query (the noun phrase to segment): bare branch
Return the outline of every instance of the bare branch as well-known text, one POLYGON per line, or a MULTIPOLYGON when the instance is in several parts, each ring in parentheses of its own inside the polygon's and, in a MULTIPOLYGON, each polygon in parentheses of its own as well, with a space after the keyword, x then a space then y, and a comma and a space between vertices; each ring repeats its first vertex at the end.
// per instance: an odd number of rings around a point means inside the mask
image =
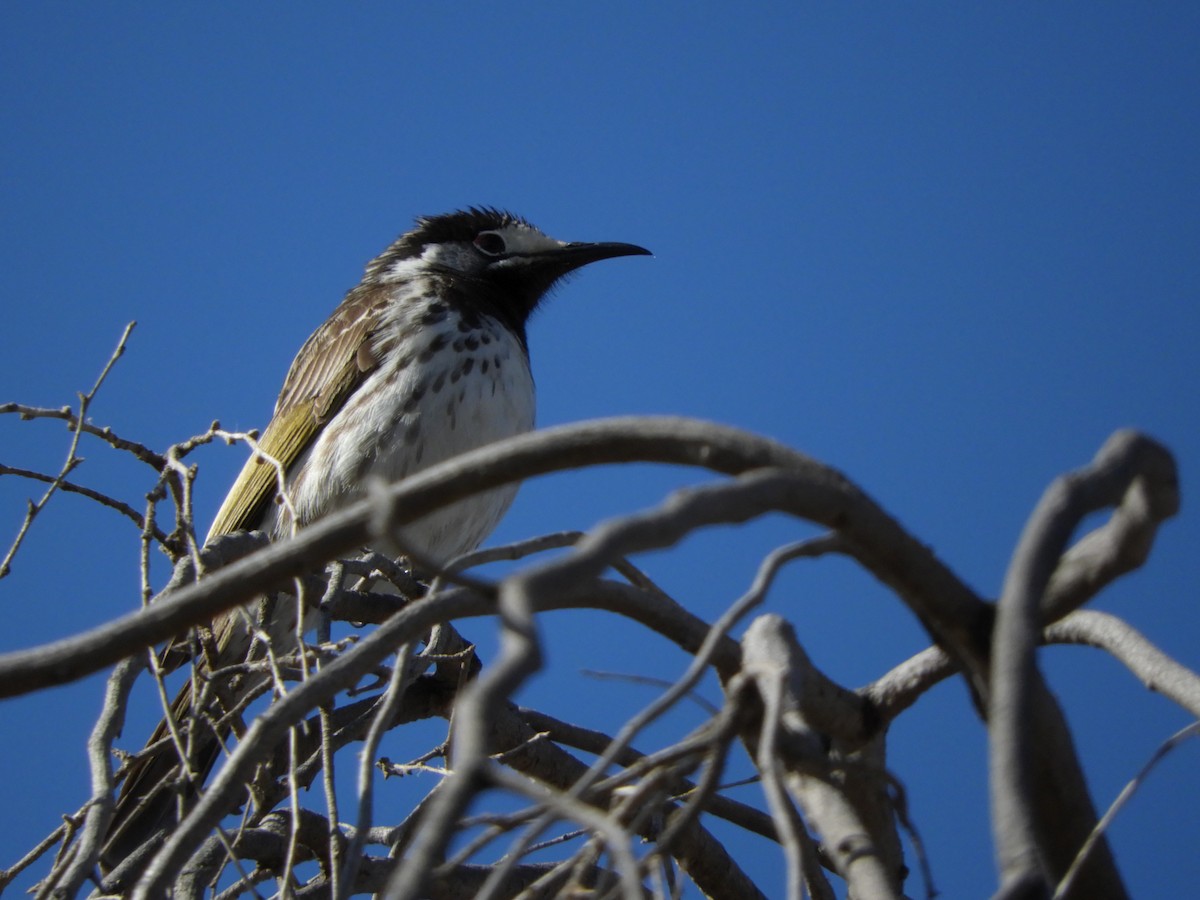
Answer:
MULTIPOLYGON (((903 866, 886 791, 853 786, 854 778, 863 779, 871 769, 877 773, 871 781, 881 782, 882 758, 873 761, 870 766, 841 759, 834 740, 830 742, 806 719, 804 698, 813 670, 790 625, 776 615, 762 615, 751 624, 743 641, 746 676, 753 682, 763 700, 764 712, 755 758, 766 783, 781 783, 786 779, 791 795, 800 803, 822 837, 822 845, 855 897, 899 898, 903 866), (869 808, 882 800, 886 806, 883 816, 869 808)), ((788 821, 785 794, 779 788, 770 793, 777 823, 788 821)), ((788 894, 798 899, 801 862, 802 828, 795 832, 797 869, 788 894)))
MULTIPOLYGON (((165 453, 143 515, 97 494, 140 525, 143 599, 150 598, 149 546, 156 540, 179 562, 169 586, 141 612, 45 647, 0 656, 0 697, 68 681, 122 658, 91 741, 92 795, 84 809, 39 846, 60 849, 38 896, 73 897, 93 872, 114 792, 110 754, 133 676, 149 659, 165 702, 162 674, 205 648, 205 621, 263 595, 337 620, 380 625, 330 642, 327 623, 317 645, 281 650, 256 631, 257 655, 194 678, 197 695, 229 694, 216 709, 179 714, 171 734, 140 753, 182 754, 217 727, 235 729, 208 789, 177 777, 179 819, 104 877, 103 889, 134 897, 256 896, 274 878, 281 896, 341 899, 367 891, 389 896, 547 896, 583 887, 605 896, 679 896, 685 874, 705 896, 743 899, 763 895, 729 851, 701 825, 707 811, 783 845, 790 895, 836 896, 821 866, 833 864, 856 897, 899 897, 905 870, 896 821, 909 828, 902 786, 885 768, 886 728, 926 690, 949 675, 962 672, 985 718, 1018 695, 1037 737, 1033 846, 1049 873, 1062 873, 1077 850, 1075 896, 1120 897, 1120 879, 1094 895, 1089 880, 1111 863, 1101 823, 1081 852, 1081 827, 1096 824, 1063 718, 1040 684, 1032 653, 991 656, 1005 639, 1086 642, 1108 649, 1144 681, 1194 712, 1200 708, 1200 678, 1170 660, 1120 620, 1081 612, 1038 630, 1147 558, 1159 522, 1178 504, 1173 468, 1154 444, 1126 436, 1035 515, 1014 559, 1004 598, 1007 624, 911 534, 837 471, 762 438, 702 421, 630 418, 563 427, 493 445, 393 485, 373 485, 366 499, 272 546, 261 535, 237 536, 199 548, 190 505, 197 468, 182 461, 192 449, 219 438, 257 445, 256 436, 212 428, 165 453), (548 535, 448 560, 339 557, 367 546, 402 546, 406 523, 475 492, 550 472, 612 462, 654 462, 699 466, 734 477, 678 492, 654 508, 580 532, 548 535), (740 648, 729 635, 764 598, 784 563, 834 553, 849 557, 898 594, 936 643, 857 692, 844 689, 812 665, 790 626, 774 615, 755 621, 740 648), (537 615, 572 606, 606 611, 642 624, 691 655, 685 671, 612 736, 511 704, 514 691, 541 663, 537 615), (824 526, 830 533, 777 548, 764 557, 748 590, 710 624, 691 613, 627 560, 627 555, 671 546, 700 527, 743 522, 775 511, 824 526), (387 731, 431 717, 450 722, 449 736, 422 737, 407 766, 379 760, 383 777, 412 774, 433 784, 392 823, 377 823, 375 759, 387 731), (638 752, 631 749, 673 726, 661 716, 685 698, 711 666, 725 689, 725 703, 698 727, 638 752), (750 752, 774 816, 723 796, 722 775, 739 736, 750 752), (355 823, 340 822, 335 762, 353 742, 363 742, 355 823), (502 658, 486 665, 457 630, 461 618, 499 615, 502 658), (531 804, 516 812, 465 814, 469 802, 496 788, 531 804), (1096 498, 1117 507, 1109 520, 1067 549, 1075 522, 1096 498), (472 567, 566 548, 493 584, 472 567), (149 647, 193 626, 198 636, 160 661, 149 647), (174 531, 166 536, 156 525, 163 501, 173 504, 174 531), (325 814, 303 792, 319 778, 324 786, 325 814), (534 867, 522 861, 555 847, 563 857, 534 867), (1014 694, 1015 679, 1026 679, 1027 697, 1014 694), (611 569, 627 580, 600 580, 611 569)), ((1035 866, 1003 881, 1002 897, 1045 892, 1048 878, 1035 866)), ((71 422, 76 442, 92 428, 67 410, 49 416, 71 422)), ((63 475, 38 479, 91 497, 63 475)), ((37 855, 0 876, 2 886, 37 855)))
POLYGON ((65 900, 76 896, 84 882, 94 871, 100 856, 106 832, 113 813, 112 793, 113 785, 111 754, 113 744, 123 727, 128 696, 135 680, 145 666, 145 659, 136 655, 119 664, 108 681, 103 710, 88 741, 88 757, 91 770, 92 793, 71 864, 65 871, 52 873, 46 886, 54 885, 48 896, 65 900))
MULTIPOLYGON (((613 743, 613 737, 602 733, 567 723, 541 712, 521 707, 518 712, 529 723, 530 727, 547 734, 555 743, 575 748, 591 754, 598 755, 606 751, 613 743)), ((704 811, 754 833, 772 840, 777 839, 776 830, 769 816, 750 806, 717 794, 712 794, 705 797, 702 807, 704 811)), ((616 756, 613 761, 628 768, 636 765, 645 759, 645 755, 631 749, 627 749, 616 756)), ((684 780, 679 786, 679 795, 686 796, 698 788, 684 780)))
MULTIPOLYGON (((1094 825, 1095 817, 1062 716, 1039 675, 1034 657, 1041 637, 1042 601, 1074 530, 1088 513, 1127 502, 1135 511, 1127 519, 1138 524, 1143 557, 1157 524, 1178 510, 1177 478, 1173 459, 1163 447, 1133 432, 1118 432, 1101 448, 1092 466, 1054 481, 1040 501, 1022 535, 1009 568, 998 609, 993 638, 993 695, 989 710, 992 805, 1002 895, 1019 895, 1035 882, 1046 892, 1051 881, 1057 881, 1094 825), (1056 797, 1058 809, 1047 809, 1051 788, 1067 792, 1066 800, 1056 797), (1065 809, 1073 821, 1053 821, 1065 809)), ((1122 897, 1125 893, 1110 856, 1103 847, 1093 856, 1092 875, 1080 882, 1085 896, 1122 897)))
MULTIPOLYGON (((314 565, 342 555, 367 540, 372 524, 381 522, 377 503, 388 503, 387 521, 395 528, 472 493, 531 476, 586 465, 634 461, 691 464, 735 474, 774 465, 792 471, 767 471, 743 485, 741 496, 713 498, 706 516, 700 500, 696 525, 743 520, 777 509, 840 527, 855 545, 855 555, 878 576, 897 589, 954 656, 962 660, 982 691, 985 654, 978 628, 990 622, 990 611, 961 581, 871 501, 832 470, 768 440, 727 427, 687 419, 629 417, 555 428, 506 440, 426 470, 305 528, 294 539, 276 544, 147 609, 80 635, 41 647, 0 656, 0 698, 82 677, 143 647, 157 643, 286 583, 314 565)), ((593 543, 585 554, 572 555, 581 574, 626 554, 593 543)), ((665 545, 670 534, 630 534, 630 544, 638 550, 665 545)))
POLYGON ((136 323, 131 321, 125 328, 114 351, 110 356, 91 389, 85 394, 79 394, 80 409, 75 421, 66 459, 58 475, 50 481, 49 486, 39 500, 28 504, 26 515, 12 544, 0 563, 0 579, 9 573, 11 563, 36 517, 66 480, 68 475, 83 461, 77 454, 80 437, 83 432, 82 423, 86 420, 88 407, 114 365, 124 352, 127 339, 136 323))
POLYGON ((125 439, 115 434, 110 427, 99 427, 82 420, 71 407, 48 408, 34 407, 12 402, 0 404, 0 414, 15 414, 22 420, 51 419, 64 421, 70 428, 100 439, 115 449, 127 452, 156 471, 161 471, 166 465, 165 458, 139 443, 125 439))
POLYGON ((1125 786, 1098 823, 1056 888, 1052 900, 1063 900, 1073 888, 1075 880, 1105 832, 1123 807, 1162 759, 1187 738, 1200 736, 1200 722, 1192 722, 1166 740, 1156 751, 1134 778, 1125 786))
MULTIPOLYGON (((64 846, 70 839, 74 826, 70 820, 59 826, 36 845, 23 857, 11 867, 5 870, 0 870, 0 893, 4 890, 20 873, 33 864, 50 850, 56 843, 63 842, 64 846)), ((71 818, 76 819, 82 818, 84 811, 71 818)))
POLYGON ((878 717, 880 729, 884 727, 912 705, 929 689, 957 671, 953 661, 940 647, 929 647, 903 662, 875 681, 861 688, 858 692, 870 702, 870 707, 878 717))
POLYGON ((1200 719, 1200 677, 1165 654, 1134 628, 1117 617, 1098 611, 1080 610, 1047 627, 1045 636, 1048 642, 1085 644, 1106 650, 1121 662, 1148 688, 1174 701, 1200 719))
POLYGON ((52 476, 39 472, 0 464, 0 476, 8 475, 21 477, 53 485, 65 493, 74 493, 92 500, 116 511, 131 520, 140 530, 150 525, 153 537, 161 543, 168 543, 168 536, 159 529, 146 521, 145 517, 128 504, 95 490, 74 483, 59 476, 52 476))
POLYGON ((1060 557, 1045 588, 1042 604, 1042 622, 1052 622, 1081 606, 1117 578, 1143 565, 1148 558, 1159 526, 1179 510, 1179 488, 1173 460, 1166 449, 1130 432, 1117 432, 1099 453, 1096 465, 1108 454, 1142 458, 1127 462, 1139 470, 1126 481, 1126 487, 1111 495, 1100 507, 1115 506, 1108 521, 1083 537, 1060 557))
MULTIPOLYGON (((384 732, 388 728, 399 707, 405 688, 408 671, 407 661, 412 645, 405 642, 399 649, 391 680, 379 705, 379 709, 372 722, 361 754, 358 777, 359 805, 357 814, 355 839, 351 841, 344 870, 338 877, 344 890, 355 881, 362 847, 362 839, 372 819, 372 790, 375 755, 384 732)), ((344 893, 339 895, 336 881, 333 900, 342 900, 344 893)))

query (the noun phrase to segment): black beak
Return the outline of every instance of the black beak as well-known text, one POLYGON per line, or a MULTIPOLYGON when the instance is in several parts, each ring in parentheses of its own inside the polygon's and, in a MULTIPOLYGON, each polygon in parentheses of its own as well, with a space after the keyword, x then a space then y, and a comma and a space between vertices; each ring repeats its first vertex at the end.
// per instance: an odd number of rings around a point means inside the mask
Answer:
POLYGON ((649 250, 633 244, 612 242, 573 242, 531 253, 515 254, 498 260, 491 268, 491 278, 498 282, 504 279, 507 283, 506 290, 523 298, 526 306, 521 312, 523 318, 527 317, 553 285, 565 276, 593 262, 624 256, 651 255, 649 250))
POLYGON ((560 274, 565 274, 586 265, 597 261, 625 256, 644 255, 652 255, 651 251, 633 244, 614 242, 599 242, 595 243, 574 242, 566 244, 562 247, 548 252, 543 257, 548 263, 552 262, 560 274))

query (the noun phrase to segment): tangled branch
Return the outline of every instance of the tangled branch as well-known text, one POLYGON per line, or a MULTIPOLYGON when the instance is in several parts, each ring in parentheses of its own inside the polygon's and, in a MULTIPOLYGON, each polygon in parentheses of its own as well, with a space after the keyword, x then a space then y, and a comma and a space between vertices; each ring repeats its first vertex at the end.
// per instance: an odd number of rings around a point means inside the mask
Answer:
MULTIPOLYGON (((784 446, 727 426, 679 418, 621 418, 566 426, 506 440, 385 487, 279 543, 239 534, 196 547, 185 454, 218 438, 255 444, 253 435, 209 430, 160 454, 84 422, 88 403, 122 349, 129 330, 77 413, 6 404, 0 412, 67 421, 74 431, 67 461, 56 476, 0 467, 49 484, 3 562, 10 564, 37 513, 58 491, 70 491, 118 512, 139 530, 147 598, 151 592, 145 548, 157 543, 175 562, 174 578, 157 596, 124 617, 49 644, 0 655, 0 697, 29 693, 115 666, 90 742, 91 794, 81 810, 0 877, 0 889, 51 853, 37 895, 72 898, 92 884, 100 893, 141 898, 252 895, 273 879, 281 895, 342 898, 371 892, 394 897, 635 896, 677 897, 685 880, 711 897, 763 897, 752 867, 732 854, 710 827, 716 819, 779 843, 790 897, 834 897, 834 875, 858 898, 901 897, 907 870, 899 830, 910 828, 899 774, 887 769, 889 726, 940 680, 961 674, 991 735, 994 833, 1001 862, 1000 895, 1126 896, 1060 711, 1040 680, 1037 661, 1047 642, 1085 643, 1113 655, 1135 675, 1194 714, 1200 711, 1200 678, 1161 653, 1119 619, 1079 609, 1108 583, 1146 562, 1158 528, 1179 506, 1171 454, 1144 436, 1119 431, 1088 467, 1052 485, 1020 540, 998 605, 979 597, 939 558, 842 473, 784 446), (206 786, 180 778, 177 823, 95 879, 122 767, 112 757, 140 674, 149 667, 166 697, 154 647, 262 596, 300 597, 346 634, 286 653, 192 677, 229 692, 254 671, 272 675, 229 710, 237 735, 206 786), (727 478, 675 493, 657 506, 577 533, 556 534, 452 562, 421 560, 417 570, 360 548, 403 545, 405 524, 468 495, 545 474, 611 463, 654 463, 704 468, 727 478), (538 617, 563 608, 588 608, 635 622, 690 655, 685 671, 613 734, 512 703, 527 678, 545 666, 538 617), (850 559, 889 588, 926 629, 934 645, 857 690, 837 684, 804 651, 802 630, 776 614, 754 616, 782 567, 831 555, 850 559), (824 528, 826 533, 769 551, 744 594, 711 624, 694 615, 628 561, 632 555, 674 547, 699 528, 747 521, 777 512, 824 528), (83 434, 150 465, 155 475, 146 513, 69 479, 83 434), (635 747, 712 672, 725 695, 698 726, 653 749, 635 747), (433 718, 446 722, 444 738, 406 764, 378 758, 385 735, 433 718), (729 797, 722 779, 732 754, 744 754, 762 781, 762 802, 754 806, 729 797), (401 816, 374 798, 391 787, 378 777, 418 773, 434 785, 401 816), (484 661, 458 629, 493 616, 502 637, 498 658, 484 661), (360 747, 355 789, 344 795, 333 769, 360 747), (1072 544, 1072 536, 1086 512, 1111 508, 1109 519, 1072 544), (511 574, 492 582, 477 567, 502 557, 517 562, 511 574), (170 534, 156 525, 162 502, 172 502, 170 534), (300 793, 319 782, 319 801, 300 793)), ((214 726, 194 714, 183 717, 158 753, 214 726)))

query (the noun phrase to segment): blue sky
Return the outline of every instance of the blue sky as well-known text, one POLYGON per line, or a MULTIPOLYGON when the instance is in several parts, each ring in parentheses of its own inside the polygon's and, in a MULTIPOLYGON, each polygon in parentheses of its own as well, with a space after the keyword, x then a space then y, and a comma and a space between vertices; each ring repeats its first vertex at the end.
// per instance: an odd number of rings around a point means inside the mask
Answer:
MULTIPOLYGON (((402 4, 193 6, 4 4, 0 9, 0 399, 59 407, 90 386, 127 321, 139 321, 128 351, 93 407, 93 420, 159 449, 204 430, 214 418, 230 428, 262 427, 294 351, 358 278, 363 264, 420 215, 477 203, 510 207, 561 239, 636 241, 656 256, 597 264, 560 291, 529 330, 543 425, 624 413, 677 413, 713 419, 767 434, 839 467, 872 494, 982 594, 995 595, 1022 523, 1050 478, 1087 462, 1114 428, 1138 426, 1171 446, 1181 466, 1185 508, 1163 531, 1148 566, 1104 594, 1095 606, 1122 615, 1187 665, 1200 666, 1200 624, 1192 606, 1200 579, 1200 524, 1188 491, 1200 460, 1197 286, 1200 282, 1200 12, 1193 4, 801 5, 519 4, 408 8, 402 4)), ((123 522, 67 496, 45 513, 0 589, 0 651, 30 645, 112 617, 137 603, 137 534, 123 522)), ((983 733, 956 682, 935 689, 894 729, 891 753, 945 897, 986 896, 994 886, 983 778, 983 733)), ((102 678, 0 705, 0 768, 7 814, 0 826, 0 866, 9 865, 87 796, 83 740, 100 703, 102 678)), ((844 562, 789 569, 768 605, 791 618, 816 662, 851 686, 872 679, 926 644, 900 603, 844 562)), ((1186 717, 1095 651, 1063 647, 1045 653, 1045 670, 1068 711, 1101 807, 1186 717)), ((579 678, 583 667, 673 677, 684 665, 679 653, 610 619, 563 613, 545 619, 550 669, 520 699, 563 715, 578 714, 580 691, 600 698, 586 724, 608 729, 651 695, 579 678)), ((1180 896, 1199 881, 1200 749, 1192 742, 1169 758, 1114 826, 1118 860, 1135 896, 1180 896)), ((777 517, 743 528, 710 532, 640 562, 694 612, 713 619, 748 584, 758 557, 808 529, 777 517)), ((652 504, 695 473, 635 468, 562 476, 526 486, 495 541, 577 526, 652 504)), ((55 469, 68 435, 57 425, 0 420, 0 463, 55 469)), ((149 474, 93 443, 77 479, 141 505, 149 474)), ((239 448, 201 452, 200 518, 210 517, 243 457, 239 448)), ((32 485, 0 479, 0 542, 15 533, 32 485)), ((743 851, 769 894, 780 890, 778 854, 749 841, 743 851)), ((151 726, 152 699, 126 737, 132 747, 151 726)), ((495 625, 481 620, 465 630, 487 650, 495 625)))

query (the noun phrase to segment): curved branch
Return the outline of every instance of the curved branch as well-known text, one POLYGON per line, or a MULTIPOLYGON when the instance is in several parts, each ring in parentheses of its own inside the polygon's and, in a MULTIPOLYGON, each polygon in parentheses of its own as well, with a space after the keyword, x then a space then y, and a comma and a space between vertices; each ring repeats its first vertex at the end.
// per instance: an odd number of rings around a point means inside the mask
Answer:
POLYGON ((897 665, 878 679, 861 688, 857 692, 869 702, 878 719, 878 728, 885 728, 901 713, 910 707, 928 690, 946 678, 956 673, 957 669, 947 654, 940 647, 934 646, 925 649, 897 665))
POLYGON ((1042 600, 1042 622, 1052 622, 1080 607, 1115 579, 1143 565, 1147 560, 1159 526, 1178 511, 1180 499, 1175 467, 1168 450, 1152 443, 1140 449, 1135 444, 1147 440, 1129 432, 1117 432, 1100 452, 1101 457, 1108 453, 1146 456, 1141 463, 1130 458, 1129 464, 1146 469, 1123 483, 1127 485, 1101 506, 1116 506, 1108 520, 1079 540, 1057 560, 1042 600))
POLYGON ((505 627, 500 660, 465 692, 460 705, 462 725, 456 743, 455 773, 430 808, 419 838, 391 883, 397 891, 420 892, 422 876, 442 854, 453 825, 478 788, 478 777, 486 759, 487 715, 540 665, 540 651, 532 611, 571 599, 615 562, 637 552, 670 546, 703 525, 741 523, 770 511, 782 511, 836 528, 840 535, 830 539, 897 591, 951 654, 962 660, 978 692, 983 693, 986 682, 986 657, 978 640, 991 621, 991 610, 925 547, 910 536, 877 505, 834 470, 808 461, 799 470, 751 469, 732 482, 679 491, 655 509, 603 523, 583 538, 569 554, 506 579, 499 592, 499 607, 505 627))
MULTIPOLYGON (((891 804, 886 791, 878 789, 883 764, 881 747, 876 749, 879 758, 867 766, 844 755, 836 740, 830 742, 807 716, 808 711, 821 705, 820 698, 804 698, 812 683, 813 668, 790 623, 775 614, 764 614, 753 622, 743 638, 744 673, 762 698, 763 710, 759 734, 748 734, 750 750, 767 786, 775 785, 768 793, 777 823, 786 821, 784 786, 805 812, 807 820, 821 836, 823 848, 840 875, 846 880, 851 897, 900 898, 904 867, 891 804)), ((799 862, 788 897, 799 897, 799 862)))
MULTIPOLYGON (((133 897, 157 897, 171 877, 218 823, 256 767, 285 736, 289 728, 380 664, 402 643, 419 639, 430 627, 446 620, 495 614, 494 600, 465 587, 440 592, 397 611, 393 617, 357 644, 272 705, 255 720, 202 797, 150 863, 133 897)), ((542 609, 559 609, 589 606, 621 613, 663 634, 692 653, 699 647, 709 629, 705 623, 662 595, 617 582, 593 582, 591 593, 551 599, 542 609)), ((713 666, 731 672, 741 663, 736 643, 726 638, 713 654, 713 666)))
POLYGON ((1058 643, 1086 644, 1109 652, 1149 689, 1174 701, 1200 720, 1200 676, 1171 658, 1148 640, 1136 629, 1116 616, 1094 610, 1080 610, 1047 627, 1045 635, 1047 642, 1058 643))
MULTIPOLYGON (((289 541, 274 544, 146 608, 82 634, 37 647, 0 656, 0 698, 75 680, 116 662, 143 647, 159 643, 267 591, 285 586, 291 578, 362 545, 381 521, 394 530, 446 504, 505 483, 585 465, 648 462, 698 466, 733 475, 769 468, 776 470, 779 481, 759 488, 759 497, 744 501, 737 511, 708 521, 740 521, 771 509, 808 517, 848 534, 860 550, 856 555, 879 577, 898 590, 938 640, 963 663, 977 691, 986 691, 984 632, 991 611, 956 576, 864 494, 834 470, 777 443, 733 428, 695 420, 666 417, 627 417, 576 424, 523 435, 466 454, 412 476, 311 525, 289 541)), ((640 546, 663 546, 661 540, 633 540, 640 546)))
MULTIPOLYGON (((988 711, 993 822, 1003 893, 1023 890, 1036 883, 1045 891, 1051 880, 1058 880, 1095 824, 1095 815, 1062 714, 1042 680, 1035 661, 1042 630, 1042 603, 1074 531, 1086 515, 1107 507, 1130 507, 1129 518, 1143 523, 1140 540, 1143 559, 1158 524, 1178 510, 1178 482, 1173 458, 1164 447, 1132 431, 1115 432, 1086 469, 1058 478, 1045 492, 1022 534, 1006 576, 993 633, 992 700, 988 711)), ((1124 897, 1119 875, 1106 848, 1099 848, 1088 871, 1080 878, 1081 896, 1124 897)))

